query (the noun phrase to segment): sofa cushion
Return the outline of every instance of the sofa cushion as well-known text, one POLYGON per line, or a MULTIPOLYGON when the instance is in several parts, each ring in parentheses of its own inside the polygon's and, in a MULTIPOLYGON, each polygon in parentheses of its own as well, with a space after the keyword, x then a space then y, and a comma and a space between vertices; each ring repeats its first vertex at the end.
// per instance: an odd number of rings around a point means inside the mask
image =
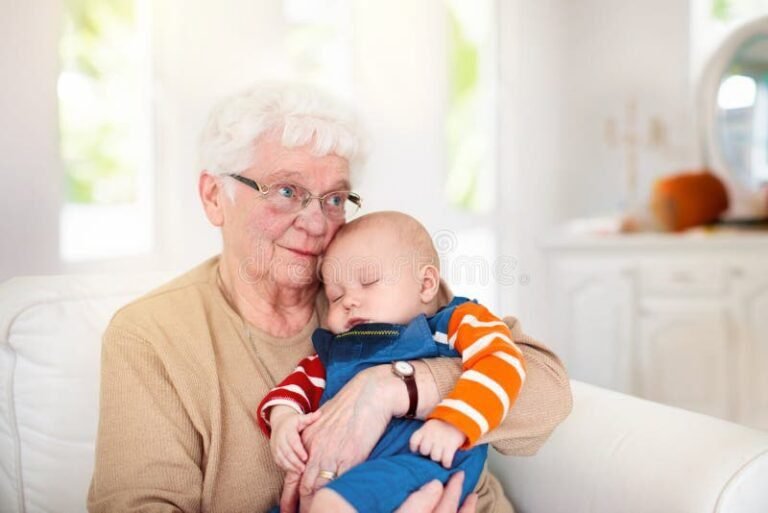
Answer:
POLYGON ((0 494, 4 511, 33 512, 85 512, 86 497, 93 466, 94 441, 97 427, 101 335, 115 310, 165 280, 164 275, 152 274, 122 278, 113 276, 68 276, 15 278, 0 285, 0 436, 0 494))

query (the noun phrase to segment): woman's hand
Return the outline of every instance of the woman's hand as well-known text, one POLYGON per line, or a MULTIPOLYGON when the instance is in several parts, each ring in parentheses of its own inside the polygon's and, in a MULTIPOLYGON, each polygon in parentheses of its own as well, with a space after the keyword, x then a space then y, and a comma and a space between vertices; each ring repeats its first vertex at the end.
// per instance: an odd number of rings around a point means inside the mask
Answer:
POLYGON ((459 510, 458 504, 461 494, 464 476, 464 472, 456 472, 449 480, 445 489, 438 480, 431 481, 415 492, 397 509, 395 513, 475 513, 477 504, 477 494, 473 493, 468 496, 459 510))
POLYGON ((285 477, 283 488, 279 504, 279 509, 280 513, 298 513, 300 504, 299 486, 301 474, 293 472, 288 472, 285 477))
POLYGON ((350 468, 366 459, 381 436, 397 408, 403 406, 397 403, 407 396, 404 385, 391 373, 388 365, 382 365, 361 371, 330 400, 321 407, 322 415, 302 432, 302 439, 309 455, 301 483, 300 492, 302 496, 309 495, 326 483, 326 479, 318 476, 320 471, 329 471, 341 475, 350 468), (404 389, 399 392, 398 385, 404 389))

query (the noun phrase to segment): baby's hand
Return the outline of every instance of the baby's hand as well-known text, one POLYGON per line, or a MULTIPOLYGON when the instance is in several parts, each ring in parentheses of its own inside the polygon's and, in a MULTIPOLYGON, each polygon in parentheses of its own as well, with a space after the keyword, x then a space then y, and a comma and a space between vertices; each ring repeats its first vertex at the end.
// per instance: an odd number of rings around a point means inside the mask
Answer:
POLYGON ((451 467, 456 450, 464 444, 466 438, 464 434, 457 428, 446 422, 436 419, 430 419, 420 428, 413 434, 410 440, 410 448, 412 452, 420 452, 423 456, 428 456, 436 462, 441 463, 446 469, 451 467))
POLYGON ((305 467, 304 463, 307 459, 308 455, 300 437, 302 431, 320 417, 320 410, 304 415, 287 406, 279 405, 273 407, 270 413, 270 422, 272 429, 270 440, 270 447, 274 460, 279 467, 288 472, 302 473, 305 467))

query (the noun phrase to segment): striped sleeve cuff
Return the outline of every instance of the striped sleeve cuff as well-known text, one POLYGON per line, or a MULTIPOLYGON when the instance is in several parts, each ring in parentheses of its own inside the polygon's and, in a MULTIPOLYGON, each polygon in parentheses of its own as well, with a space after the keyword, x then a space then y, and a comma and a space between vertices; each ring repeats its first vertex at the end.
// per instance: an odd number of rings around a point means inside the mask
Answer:
POLYGON ((461 449, 468 449, 474 446, 481 436, 485 434, 488 430, 488 424, 484 417, 476 410, 466 403, 462 401, 453 399, 445 399, 428 415, 427 419, 438 419, 446 422, 452 425, 461 431, 467 437, 461 449))
POLYGON ((259 411, 258 420, 259 426, 264 433, 269 437, 271 434, 271 424, 269 419, 271 410, 274 406, 282 405, 287 406, 293 409, 300 414, 304 414, 299 404, 289 399, 283 398, 275 398, 266 402, 259 411))

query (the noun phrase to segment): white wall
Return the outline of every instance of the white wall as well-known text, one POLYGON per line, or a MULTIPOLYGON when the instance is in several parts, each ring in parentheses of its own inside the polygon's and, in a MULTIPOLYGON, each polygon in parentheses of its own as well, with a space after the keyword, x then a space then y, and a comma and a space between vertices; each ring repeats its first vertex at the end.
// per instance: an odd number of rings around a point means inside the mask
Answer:
POLYGON ((605 121, 613 118, 619 130, 624 129, 626 102, 636 100, 639 138, 647 138, 648 121, 653 117, 659 118, 666 129, 666 143, 660 147, 649 149, 644 141, 638 146, 639 198, 647 197, 648 186, 656 176, 696 166, 700 163, 693 120, 693 100, 689 76, 689 10, 688 1, 648 0, 643 2, 608 0, 545 0, 538 2, 514 1, 500 2, 502 73, 501 96, 501 195, 509 199, 502 204, 501 252, 519 258, 521 271, 529 277, 529 283, 506 288, 501 310, 519 314, 528 332, 546 339, 549 333, 546 297, 546 268, 540 246, 558 225, 569 218, 616 213, 624 194, 624 149, 606 142, 605 121))
POLYGON ((549 0, 532 3, 523 0, 500 2, 500 53, 501 57, 500 112, 500 252, 517 260, 520 276, 528 276, 528 283, 519 282, 503 288, 501 310, 520 317, 526 330, 535 336, 544 335, 543 322, 539 321, 545 281, 544 268, 538 248, 539 241, 563 216, 559 179, 563 143, 562 122, 562 91, 565 9, 568 0, 549 0))
POLYGON ((355 98, 371 133, 372 145, 371 158, 359 182, 359 187, 365 199, 366 210, 400 209, 407 211, 422 220, 426 226, 437 228, 443 219, 445 205, 439 187, 444 181, 443 109, 446 99, 445 25, 439 0, 415 2, 396 0, 391 2, 358 2, 354 18, 356 47, 355 60, 355 98))
POLYGON ((58 10, 52 2, 21 2, 10 0, 1 0, 0 32, 1 37, 0 51, 0 157, 0 281, 18 274, 56 273, 59 269, 58 243, 60 192, 62 185, 62 172, 58 152, 56 81, 58 70, 58 10))
POLYGON ((607 144, 604 125, 609 118, 615 121, 619 138, 629 130, 626 108, 627 101, 635 101, 637 108, 636 129, 638 156, 639 199, 647 200, 651 182, 658 176, 691 168, 699 164, 696 141, 697 133, 693 124, 694 97, 689 75, 689 6, 687 1, 649 0, 638 2, 603 0, 586 0, 578 2, 566 2, 565 9, 568 22, 564 28, 563 64, 561 82, 563 134, 560 175, 563 189, 564 215, 571 217, 599 214, 616 209, 624 191, 625 152, 620 144, 607 144), (652 147, 649 135, 650 120, 655 117, 663 123, 667 140, 658 147, 652 147))

